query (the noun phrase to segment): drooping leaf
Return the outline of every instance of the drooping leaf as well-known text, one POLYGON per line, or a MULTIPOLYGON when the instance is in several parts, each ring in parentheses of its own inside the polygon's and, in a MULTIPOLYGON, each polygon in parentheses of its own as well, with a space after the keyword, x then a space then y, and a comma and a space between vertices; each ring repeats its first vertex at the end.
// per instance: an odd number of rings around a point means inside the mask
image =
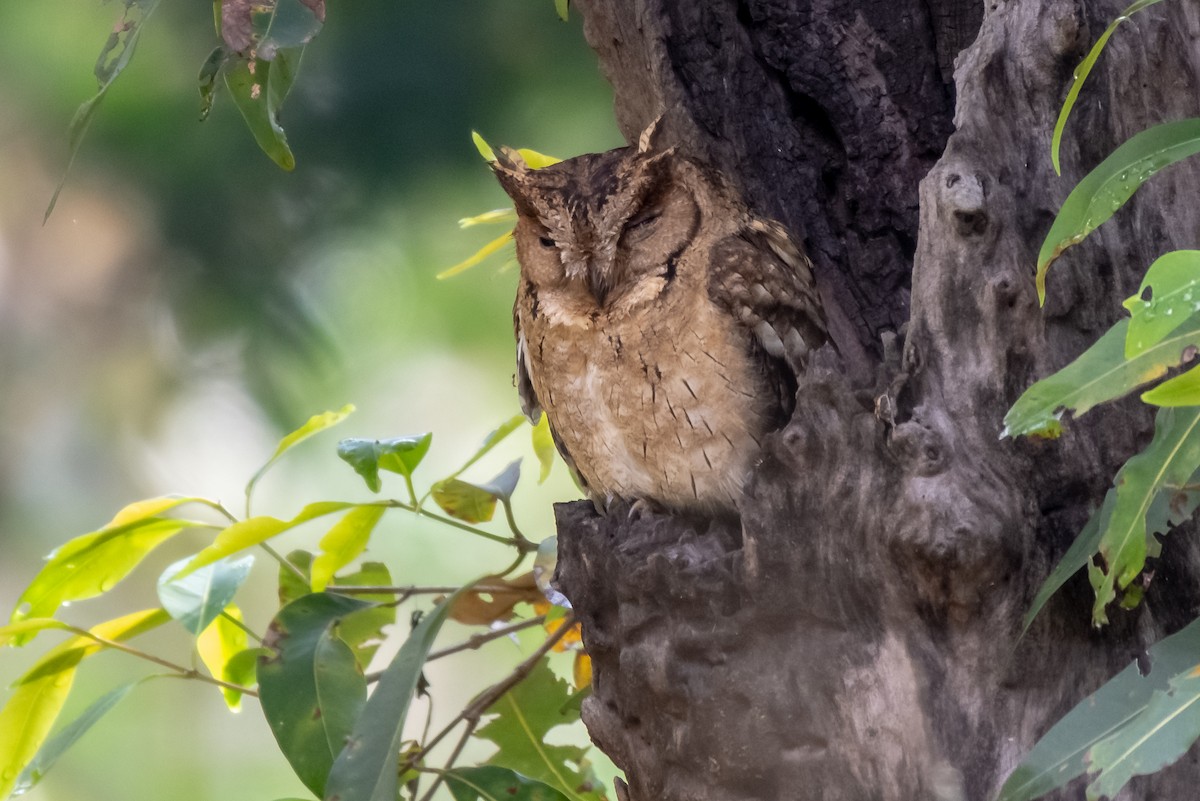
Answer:
POLYGON ((1093 513, 1072 544, 1040 588, 1030 608, 1026 613, 1023 620, 1023 631, 1027 630, 1050 598, 1076 573, 1091 563, 1093 556, 1097 553, 1103 531, 1108 528, 1108 521, 1116 504, 1117 498, 1115 489, 1110 489, 1105 498, 1103 505, 1093 513))
POLYGON ((278 92, 272 92, 270 87, 272 66, 280 63, 278 56, 273 62, 255 58, 243 58, 228 64, 224 74, 225 83, 231 97, 241 113, 249 130, 262 151, 284 170, 291 171, 295 166, 295 159, 278 118, 280 107, 274 99, 278 97, 278 92))
POLYGON ((1074 79, 1060 112, 1053 134, 1051 146, 1052 163, 1056 174, 1061 176, 1060 159, 1060 147, 1064 129, 1082 87, 1108 41, 1121 23, 1125 21, 1133 14, 1161 0, 1137 0, 1124 10, 1106 29, 1074 73, 1074 79))
MULTIPOLYGON (((243 617, 239 608, 232 603, 224 608, 224 613, 213 619, 197 638, 197 649, 203 663, 214 678, 244 686, 251 686, 254 681, 248 681, 246 662, 249 662, 250 677, 257 676, 252 659, 244 658, 241 664, 234 664, 235 657, 247 650, 248 639, 246 631, 233 620, 242 621, 243 617)), ((234 711, 240 710, 242 694, 237 690, 221 687, 221 691, 229 708, 234 711)))
POLYGON ((409 707, 421 677, 426 658, 447 615, 448 610, 458 599, 452 596, 423 617, 382 675, 376 688, 367 702, 344 748, 335 761, 326 785, 326 798, 342 801, 395 801, 399 784, 397 761, 409 707))
POLYGON ((1003 436, 1029 435, 1057 436, 1061 429, 1059 421, 1063 413, 1069 410, 1078 418, 1098 404, 1118 398, 1143 385, 1162 377, 1170 369, 1191 358, 1200 344, 1200 316, 1191 319, 1133 358, 1125 359, 1124 345, 1130 320, 1120 320, 1082 355, 1061 370, 1033 385, 1023 393, 1006 415, 1003 436))
POLYGON ((253 555, 247 555, 235 560, 224 559, 205 566, 181 578, 175 578, 189 560, 181 560, 168 567, 159 578, 157 588, 159 600, 165 610, 195 636, 199 635, 231 602, 239 589, 248 577, 254 562, 253 555))
POLYGON ((337 635, 338 622, 345 617, 368 606, 368 602, 328 593, 312 593, 282 608, 271 624, 263 644, 274 652, 261 659, 258 668, 259 693, 265 716, 283 753, 302 782, 319 797, 324 797, 326 778, 366 700, 366 680, 349 647, 337 635))
POLYGON ((1193 667, 1171 678, 1168 689, 1155 691, 1145 709, 1134 719, 1104 740, 1095 744, 1088 753, 1088 772, 1100 771, 1088 788, 1087 795, 1089 801, 1096 801, 1102 797, 1114 798, 1133 776, 1154 773, 1174 763, 1187 752, 1200 736, 1200 678, 1193 667))
POLYGON ((202 65, 197 78, 197 85, 201 100, 200 121, 206 120, 212 110, 215 100, 216 82, 221 69, 230 58, 229 53, 223 46, 217 46, 210 54, 202 65))
POLYGON ((1164 513, 1159 520, 1149 520, 1152 504, 1160 495, 1184 484, 1200 466, 1200 407, 1185 409, 1161 409, 1157 415, 1154 438, 1147 448, 1127 461, 1115 478, 1116 502, 1103 530, 1098 548, 1105 565, 1093 570, 1096 600, 1093 610, 1093 622, 1097 625, 1107 623, 1105 607, 1119 589, 1123 589, 1140 574, 1146 559, 1149 539, 1156 533, 1165 533, 1168 522, 1164 513))
POLYGON ((565 801, 566 797, 549 785, 529 778, 509 769, 492 766, 455 768, 445 774, 446 783, 455 801, 565 801))
MULTIPOLYGON (((39 659, 16 683, 14 691, 0 712, 0 798, 8 795, 21 774, 41 748, 66 701, 73 683, 77 667, 83 659, 105 647, 94 639, 79 634, 53 648, 39 659)), ((124 641, 171 619, 163 610, 145 610, 99 624, 90 630, 96 637, 113 641, 124 641)))
POLYGON ((546 737, 552 728, 578 720, 578 716, 570 711, 567 704, 570 694, 567 684, 555 676, 544 658, 531 672, 529 676, 486 711, 494 717, 477 735, 496 744, 499 750, 487 760, 487 764, 505 767, 549 785, 570 799, 597 799, 603 797, 586 767, 585 749, 577 746, 546 744, 546 737))
POLYGON ((222 530, 211 545, 199 552, 175 578, 180 579, 200 568, 268 540, 313 519, 350 508, 356 504, 345 502, 316 502, 307 505, 291 520, 285 521, 269 516, 260 516, 237 522, 222 530))
POLYGON ((288 434, 280 440, 275 451, 265 464, 257 471, 247 484, 245 492, 249 499, 256 484, 275 463, 283 455, 292 448, 308 439, 316 434, 340 423, 355 411, 355 405, 348 404, 336 411, 328 411, 311 416, 303 425, 288 434))
POLYGON ((568 16, 569 0, 554 0, 556 12, 562 21, 568 21, 568 16))
POLYGON ((531 432, 532 446, 540 465, 539 484, 543 484, 549 476, 556 457, 557 452, 549 426, 548 417, 543 412, 537 424, 533 426, 531 432))
POLYGON ((501 588, 481 592, 469 587, 461 593, 449 613, 450 617, 458 622, 469 625, 489 625, 495 622, 510 620, 516 605, 523 602, 532 603, 544 599, 537 586, 532 571, 512 579, 506 579, 496 576, 487 576, 479 580, 478 585, 491 588, 501 588))
POLYGON ((1146 180, 1159 171, 1200 151, 1200 117, 1158 125, 1137 134, 1119 147, 1079 183, 1064 202, 1039 252, 1036 280, 1039 301, 1044 303, 1046 274, 1051 264, 1068 248, 1082 241, 1097 227, 1110 218, 1146 180))
POLYGON ((1171 678, 1200 663, 1200 619, 1175 634, 1165 638, 1148 650, 1150 669, 1144 676, 1136 663, 1130 665, 1096 692, 1081 702, 1046 733, 1008 778, 1001 790, 998 801, 1031 801, 1067 784, 1087 771, 1086 756, 1092 747, 1125 727, 1148 707, 1155 692, 1168 688, 1171 678))
POLYGON ((410 477, 427 453, 431 444, 432 434, 427 433, 420 435, 401 437, 383 440, 357 439, 345 439, 338 443, 337 455, 363 477, 371 492, 379 492, 382 485, 378 474, 380 469, 410 477))
POLYGON ((63 754, 73 746, 83 735, 132 691, 136 687, 145 681, 156 676, 149 676, 123 684, 110 691, 91 704, 82 714, 45 741, 30 763, 25 767, 12 790, 12 796, 20 796, 37 785, 63 754))
POLYGON ((512 463, 488 483, 474 484, 453 477, 435 483, 431 489, 432 497, 439 507, 450 516, 472 524, 492 520, 498 500, 508 504, 519 478, 520 459, 512 463))
POLYGON ((479 264, 487 258, 500 250, 513 241, 513 234, 511 230, 490 241, 465 260, 443 270, 436 275, 437 280, 446 279, 457 275, 479 264))
MULTIPOLYGON (((11 618, 13 622, 29 618, 51 617, 62 603, 88 599, 106 593, 129 574, 156 547, 186 528, 210 527, 203 523, 152 516, 195 499, 187 498, 160 498, 134 504, 124 509, 105 527, 97 531, 74 538, 58 548, 21 596, 11 618)), ((16 641, 21 644, 28 638, 18 637, 16 641)))
POLYGON ((134 53, 144 25, 158 6, 160 0, 125 0, 122 18, 114 27, 100 54, 94 70, 98 85, 98 92, 76 110, 69 127, 69 149, 67 165, 44 214, 44 221, 48 219, 65 184, 69 171, 85 135, 95 115, 113 83, 128 65, 134 53))
POLYGON ((1131 314, 1125 346, 1125 358, 1132 358, 1138 355, 1180 326, 1191 316, 1200 310, 1200 251, 1181 250, 1165 254, 1156 260, 1147 271, 1137 293, 1125 300, 1123 305, 1131 314))
POLYGON ((311 573, 312 588, 315 593, 324 590, 336 571, 340 570, 360 555, 365 548, 373 530, 386 511, 386 507, 367 505, 352 508, 322 539, 319 545, 323 552, 312 562, 311 573))

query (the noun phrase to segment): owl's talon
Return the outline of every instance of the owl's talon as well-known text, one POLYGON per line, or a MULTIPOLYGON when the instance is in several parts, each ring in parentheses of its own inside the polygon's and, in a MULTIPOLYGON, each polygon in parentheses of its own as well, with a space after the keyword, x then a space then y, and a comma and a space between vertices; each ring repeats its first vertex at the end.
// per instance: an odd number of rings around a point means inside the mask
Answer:
POLYGON ((627 519, 630 522, 635 522, 660 512, 659 507, 651 500, 641 498, 634 501, 631 505, 628 512, 627 519))

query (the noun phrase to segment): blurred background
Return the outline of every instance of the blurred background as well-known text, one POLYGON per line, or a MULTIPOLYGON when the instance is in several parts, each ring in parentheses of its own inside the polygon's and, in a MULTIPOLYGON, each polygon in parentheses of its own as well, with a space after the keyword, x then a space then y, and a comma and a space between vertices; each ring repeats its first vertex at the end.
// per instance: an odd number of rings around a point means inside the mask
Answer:
MULTIPOLYGON (((67 126, 76 107, 96 92, 91 70, 122 5, 91 0, 0 3, 0 609, 5 617, 49 550, 70 537, 98 528, 127 502, 167 493, 203 494, 241 509, 243 485, 283 435, 315 413, 353 402, 359 410, 341 426, 296 448, 259 486, 255 512, 288 518, 310 500, 365 500, 371 493, 333 451, 342 436, 387 437, 433 431, 433 447, 417 476, 420 488, 454 470, 495 426, 516 412, 511 315, 516 273, 504 255, 449 281, 434 276, 504 231, 490 226, 459 231, 457 219, 508 204, 469 139, 473 128, 493 143, 529 147, 562 157, 623 145, 611 116, 611 96, 575 19, 561 23, 550 0, 456 0, 452 4, 371 0, 330 4, 325 29, 308 49, 283 118, 298 168, 285 174, 260 152, 227 96, 201 124, 195 74, 216 42, 210 3, 163 3, 145 28, 135 58, 110 91, 82 146, 52 217, 42 216, 67 163, 67 126)), ((35 801, 268 799, 308 795, 281 757, 256 705, 232 716, 213 687, 161 680, 142 686, 80 742, 26 798, 35 801)), ((370 558, 387 562, 397 583, 463 582, 508 563, 505 549, 394 514, 377 529, 370 558)), ((532 540, 553 534, 552 502, 579 496, 560 464, 541 486, 524 428, 463 478, 486 481, 512 459, 526 458, 516 504, 518 521, 532 540)), ((154 581, 165 565, 204 546, 203 535, 180 535, 107 597, 74 605, 60 616, 80 626, 155 604, 154 581)), ((485 653, 431 674, 443 720, 518 653, 516 644, 499 640, 485 653)), ((62 720, 70 720, 104 691, 148 669, 128 656, 102 653, 85 664, 62 720)), ((252 626, 265 630, 272 608, 275 567, 261 559, 239 599, 252 626)), ((0 650, 0 684, 8 686, 55 635, 28 648, 0 650)), ((138 644, 185 661, 189 644, 181 632, 162 631, 138 644)), ((289 533, 280 548, 315 547, 320 529, 289 533)), ((384 496, 403 496, 402 484, 385 480, 384 496)))

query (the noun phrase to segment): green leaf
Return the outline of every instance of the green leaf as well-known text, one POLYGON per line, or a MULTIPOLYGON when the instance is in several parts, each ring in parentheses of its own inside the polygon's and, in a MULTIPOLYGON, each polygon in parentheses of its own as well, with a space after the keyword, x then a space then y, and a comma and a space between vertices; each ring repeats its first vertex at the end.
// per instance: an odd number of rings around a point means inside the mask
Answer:
POLYGON ((492 162, 496 160, 494 152, 490 145, 483 138, 477 131, 471 131, 472 140, 477 150, 486 162, 492 162))
POLYGON ((314 592, 323 591, 335 573, 357 558, 364 550, 375 527, 386 511, 386 506, 360 506, 351 509, 321 540, 319 546, 323 552, 312 562, 311 573, 312 588, 314 592))
POLYGON ((546 414, 543 412, 538 422, 531 430, 532 447, 540 465, 540 471, 538 483, 542 484, 549 477, 557 452, 546 414))
POLYGON ((520 459, 511 464, 491 481, 484 484, 473 484, 457 478, 450 478, 435 483, 431 489, 432 497, 439 507, 451 517, 473 524, 491 520, 494 514, 497 501, 508 503, 519 479, 520 459))
POLYGON ((69 126, 69 155, 64 173, 52 196, 44 215, 45 222, 53 211, 84 137, 95 115, 113 83, 128 65, 134 53, 144 25, 158 6, 160 0, 126 0, 122 19, 114 27, 100 54, 93 73, 98 81, 98 92, 78 107, 69 126))
POLYGON ((1117 498, 1115 489, 1109 489, 1101 508, 1093 513, 1070 547, 1040 588, 1030 608, 1025 614, 1023 622, 1023 633, 1029 628, 1033 621, 1050 598, 1078 571, 1091 563, 1092 556, 1097 553, 1103 531, 1107 529, 1117 498))
POLYGON ((569 709, 570 693, 566 683, 554 676, 546 658, 537 664, 528 677, 500 699, 486 712, 497 716, 477 733, 479 737, 494 742, 500 749, 486 762, 513 770, 549 785, 570 799, 601 798, 600 794, 586 766, 585 749, 577 746, 551 745, 546 743, 547 734, 554 727, 579 720, 569 709))
POLYGON ((30 763, 23 770, 12 791, 14 797, 23 794, 37 785, 64 753, 68 750, 96 723, 122 700, 136 687, 145 681, 156 676, 148 676, 119 686, 102 696, 92 704, 76 719, 61 729, 52 737, 46 740, 30 763))
MULTIPOLYGON (((248 638, 246 630, 239 624, 244 619, 237 605, 229 604, 197 637, 197 650, 204 664, 214 678, 244 686, 252 686, 256 681, 256 657, 266 649, 247 649, 248 638)), ((237 690, 221 687, 221 691, 228 707, 234 711, 240 710, 242 694, 237 690)))
POLYGON ((1182 250, 1168 253, 1156 260, 1148 270, 1137 293, 1124 301, 1124 307, 1132 313, 1125 345, 1125 358, 1133 358, 1177 328, 1196 312, 1200 312, 1200 251, 1182 250))
POLYGON ((311 520, 356 506, 356 504, 345 502, 316 502, 306 506, 292 520, 284 521, 268 516, 253 517, 233 524, 222 530, 211 545, 197 554, 176 577, 177 581, 200 568, 263 542, 311 520))
POLYGON ((1099 769, 1099 776, 1089 785, 1087 795, 1089 801, 1095 801, 1103 796, 1113 798, 1134 776, 1154 773, 1174 763, 1187 752, 1200 736, 1200 674, 1193 668, 1172 678, 1168 690, 1155 691, 1144 711, 1114 734, 1093 746, 1088 755, 1089 772, 1099 769))
POLYGON ((1162 407, 1179 407, 1200 405, 1200 368, 1193 368, 1186 372, 1159 385, 1141 395, 1141 400, 1146 403, 1162 407))
POLYGON ((1172 677, 1200 663, 1200 619, 1148 649, 1150 671, 1143 676, 1137 664, 1132 664, 1078 705, 1047 732, 1008 778, 1001 790, 998 801, 1031 801, 1067 784, 1087 771, 1085 758, 1091 748, 1124 728, 1148 707, 1155 692, 1166 690, 1172 677))
MULTIPOLYGON (((41 748, 67 699, 79 664, 86 657, 105 647, 87 636, 79 635, 51 649, 30 668, 16 683, 14 691, 0 712, 0 798, 7 797, 21 774, 41 748)), ((169 616, 161 610, 146 610, 102 623, 90 629, 93 634, 106 640, 123 641, 169 620, 169 616)))
POLYGON ((407 478, 411 476, 428 451, 431 444, 432 433, 381 440, 351 438, 338 442, 337 455, 363 477, 371 492, 379 492, 382 486, 378 473, 381 469, 402 475, 407 478))
POLYGON ((210 54, 202 65, 197 80, 198 90, 201 97, 200 121, 205 121, 211 112, 215 101, 216 81, 221 69, 230 58, 228 51, 222 46, 218 46, 210 54))
POLYGON ((247 484, 245 492, 248 499, 257 483, 282 455, 295 446, 303 442, 316 434, 340 423, 355 411, 355 405, 348 404, 337 411, 327 411, 313 416, 304 424, 281 439, 275 451, 268 461, 257 471, 247 484))
MULTIPOLYGON (((353 650, 360 666, 366 669, 384 638, 383 629, 396 623, 396 609, 394 602, 397 596, 390 593, 366 593, 353 596, 362 600, 371 601, 377 604, 349 616, 342 621, 339 635, 353 650)), ((340 586, 367 587, 385 587, 393 584, 387 565, 377 562, 364 562, 357 572, 335 577, 335 583, 340 586)))
POLYGON ((407 713, 422 673, 426 658, 447 615, 460 593, 455 593, 423 617, 382 675, 378 684, 365 706, 344 748, 335 761, 326 785, 326 798, 336 798, 340 801, 396 801, 399 783, 397 764, 407 713))
POLYGON ((5 646, 25 635, 32 635, 22 641, 26 641, 42 631, 49 628, 62 630, 71 628, 66 624, 54 618, 30 618, 11 623, 0 627, 0 647, 5 646))
MULTIPOLYGON (((205 523, 145 516, 145 512, 162 511, 192 500, 185 498, 162 498, 138 503, 126 508, 104 528, 71 540, 56 550, 19 599, 11 621, 53 616, 62 603, 88 599, 107 592, 123 579, 156 547, 186 528, 207 527, 205 523)), ((27 637, 17 637, 18 644, 25 642, 27 637)))
POLYGON ((306 45, 321 31, 325 17, 324 0, 304 2, 300 0, 276 0, 265 35, 258 44, 256 50, 259 57, 268 60, 274 59, 279 50, 306 45))
POLYGON ((1110 218, 1144 182, 1157 172, 1200 151, 1200 117, 1158 125, 1137 134, 1119 147, 1079 183, 1066 199, 1048 233, 1039 254, 1036 281, 1039 301, 1044 303, 1046 274, 1051 264, 1068 248, 1082 241, 1097 227, 1110 218))
POLYGON ((224 77, 227 89, 242 115, 248 128, 262 151, 284 170, 291 171, 295 166, 295 158, 288 144, 286 135, 278 120, 279 104, 272 98, 279 93, 271 91, 270 82, 272 65, 280 62, 253 58, 243 58, 234 62, 226 68, 224 77))
POLYGON ((1002 436, 1037 435, 1057 436, 1061 429, 1059 421, 1064 411, 1069 410, 1078 418, 1098 404, 1118 398, 1140 386, 1160 378, 1171 368, 1179 365, 1191 356, 1200 345, 1200 316, 1193 318, 1135 357, 1126 360, 1123 349, 1130 320, 1120 320, 1082 355, 1062 369, 1027 389, 1008 412, 1002 436))
POLYGON ((271 624, 264 642, 275 654, 260 660, 258 670, 260 700, 267 720, 283 753, 302 782, 319 797, 324 797, 326 779, 335 757, 341 750, 366 700, 366 680, 349 647, 336 634, 340 619, 371 604, 356 599, 325 593, 312 593, 289 604, 281 610, 271 624))
POLYGON ((1060 160, 1060 148, 1063 131, 1082 87, 1109 39, 1121 23, 1125 21, 1133 14, 1161 0, 1138 0, 1122 12, 1106 29, 1074 73, 1074 79, 1060 112, 1052 137, 1051 152, 1053 167, 1057 175, 1061 175, 1060 160))
POLYGON ((446 783, 456 801, 565 801, 566 796, 547 784, 531 779, 511 770, 494 766, 466 767, 445 772, 446 783))
POLYGON ((157 585, 158 597, 164 609, 194 636, 199 636, 232 600, 249 575, 254 559, 251 554, 236 560, 224 559, 205 566, 181 578, 175 578, 189 560, 185 559, 172 564, 161 574, 157 585))
POLYGON ((569 0, 554 0, 556 12, 561 20, 566 21, 568 20, 568 14, 569 0))
POLYGON ((1116 501, 1097 548, 1106 565, 1098 571, 1093 619, 1097 626, 1108 622, 1104 607, 1118 589, 1125 588, 1144 569, 1148 539, 1156 533, 1165 533, 1168 527, 1165 515, 1158 521, 1148 520, 1153 501, 1162 493, 1184 485, 1200 466, 1200 408, 1178 409, 1161 409, 1157 415, 1154 439, 1146 449, 1128 460, 1115 478, 1116 501))

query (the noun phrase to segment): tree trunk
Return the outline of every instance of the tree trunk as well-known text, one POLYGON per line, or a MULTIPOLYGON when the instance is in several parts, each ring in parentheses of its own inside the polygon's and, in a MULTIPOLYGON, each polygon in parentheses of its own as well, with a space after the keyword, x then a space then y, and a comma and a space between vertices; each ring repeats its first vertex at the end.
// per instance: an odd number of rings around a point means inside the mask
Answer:
MULTIPOLYGON (((839 345, 854 371, 823 350, 802 383, 794 418, 767 446, 739 523, 595 512, 584 502, 559 507, 560 585, 579 613, 596 680, 583 714, 594 739, 627 773, 631 801, 774 799, 986 800, 1021 757, 1059 717, 1153 642, 1189 621, 1200 604, 1200 561, 1190 529, 1169 536, 1144 602, 1100 632, 1089 628, 1090 588, 1082 575, 1070 581, 1022 640, 1021 618, 1040 584, 1099 502, 1119 465, 1149 439, 1152 415, 1133 400, 1094 410, 1054 441, 1000 439, 1002 416, 1024 387, 1068 362, 1107 329, 1153 259, 1170 248, 1195 247, 1200 225, 1196 167, 1184 164, 1153 179, 1120 214, 1055 266, 1045 310, 1038 307, 1032 278, 1037 250, 1059 204, 1077 180, 1126 137, 1156 122, 1200 113, 1200 12, 1194 2, 1163 3, 1137 16, 1114 37, 1084 92, 1064 139, 1064 179, 1053 177, 1047 143, 1073 68, 1126 0, 735 0, 576 0, 588 40, 615 88, 617 120, 630 140, 660 113, 669 139, 741 181, 749 206, 788 225, 810 251, 830 304, 840 309, 839 345), (882 376, 871 394, 851 384, 863 372, 882 376), (887 343, 904 327, 902 359, 887 343)), ((1200 763, 1193 754, 1155 777, 1135 780, 1122 798, 1193 799, 1200 763)), ((1083 798, 1079 782, 1055 798, 1083 798)))

